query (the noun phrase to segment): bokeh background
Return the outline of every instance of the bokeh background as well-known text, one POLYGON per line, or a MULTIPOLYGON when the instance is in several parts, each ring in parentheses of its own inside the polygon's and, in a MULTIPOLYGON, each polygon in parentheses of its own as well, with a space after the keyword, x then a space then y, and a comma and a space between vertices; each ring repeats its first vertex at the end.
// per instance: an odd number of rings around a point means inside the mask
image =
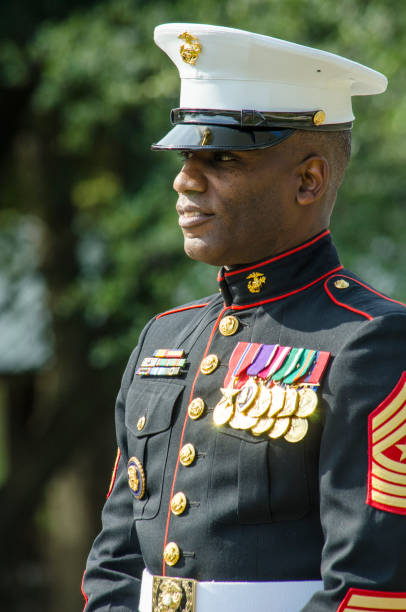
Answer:
POLYGON ((80 584, 88 549, 100 526, 100 511, 105 497, 116 452, 112 411, 123 368, 143 325, 155 312, 216 291, 216 269, 185 260, 170 183, 181 162, 175 154, 151 153, 148 147, 168 130, 169 109, 177 105, 179 85, 176 68, 153 44, 153 26, 168 21, 204 22, 242 28, 330 50, 381 70, 391 82, 387 94, 353 101, 357 119, 353 137, 353 159, 338 200, 332 228, 344 263, 381 290, 406 301, 406 220, 404 211, 406 195, 406 3, 401 0, 155 0, 17 0, 2 4, 0 11, 0 120, 1 124, 0 195, 0 609, 15 612, 71 612, 82 609, 80 584))

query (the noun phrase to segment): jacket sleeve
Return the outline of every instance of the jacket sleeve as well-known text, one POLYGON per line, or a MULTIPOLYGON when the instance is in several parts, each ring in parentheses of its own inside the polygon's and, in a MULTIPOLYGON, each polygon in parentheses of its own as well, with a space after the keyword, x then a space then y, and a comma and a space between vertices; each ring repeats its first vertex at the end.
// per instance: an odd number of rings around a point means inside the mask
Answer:
POLYGON ((138 608, 141 575, 144 568, 144 564, 136 534, 133 516, 133 501, 128 487, 127 472, 127 439, 125 423, 125 405, 127 393, 133 378, 136 363, 147 328, 145 328, 137 348, 132 354, 123 377, 121 388, 117 399, 115 417, 119 457, 115 479, 102 512, 102 529, 96 538, 89 554, 82 584, 82 592, 85 599, 84 612, 135 612, 138 608))
POLYGON ((401 443, 406 446, 406 407, 403 411, 406 379, 402 374, 406 369, 406 314, 390 314, 364 323, 345 344, 334 360, 327 380, 325 424, 320 448, 320 513, 324 539, 321 568, 324 590, 315 594, 302 612, 342 612, 353 609, 368 610, 406 609, 406 461, 406 452, 402 453, 401 443), (377 450, 376 442, 386 436, 385 448, 392 458, 393 483, 390 469, 385 473, 385 478, 381 483, 371 473, 377 450), (386 507, 376 501, 370 494, 371 483, 390 493, 386 507), (375 435, 372 430, 383 423, 385 428, 375 435))

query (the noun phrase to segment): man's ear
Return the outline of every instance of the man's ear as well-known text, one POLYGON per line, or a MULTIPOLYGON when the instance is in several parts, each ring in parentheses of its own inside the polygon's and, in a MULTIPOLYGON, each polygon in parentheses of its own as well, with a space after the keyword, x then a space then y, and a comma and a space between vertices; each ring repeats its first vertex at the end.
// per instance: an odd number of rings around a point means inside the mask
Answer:
POLYGON ((305 159, 297 168, 298 185, 296 197, 298 204, 305 206, 321 199, 325 193, 328 185, 329 171, 328 163, 325 157, 315 155, 305 159))

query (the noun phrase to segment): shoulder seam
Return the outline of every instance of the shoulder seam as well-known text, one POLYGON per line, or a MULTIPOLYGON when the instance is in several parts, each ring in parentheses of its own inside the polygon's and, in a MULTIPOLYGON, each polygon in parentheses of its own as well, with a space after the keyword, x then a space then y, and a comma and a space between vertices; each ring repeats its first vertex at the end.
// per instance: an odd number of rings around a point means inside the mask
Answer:
POLYGON ((156 321, 162 317, 191 309, 200 308, 207 306, 210 302, 206 302, 204 303, 191 305, 178 308, 174 309, 161 313, 155 317, 156 321))

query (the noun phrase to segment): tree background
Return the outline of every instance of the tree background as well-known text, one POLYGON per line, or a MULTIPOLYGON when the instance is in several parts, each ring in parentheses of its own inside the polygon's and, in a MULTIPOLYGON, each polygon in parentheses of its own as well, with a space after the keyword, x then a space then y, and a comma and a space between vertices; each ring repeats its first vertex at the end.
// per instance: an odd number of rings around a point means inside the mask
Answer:
POLYGON ((153 26, 170 21, 211 23, 246 29, 337 52, 386 73, 390 83, 386 95, 354 100, 355 121, 352 161, 338 200, 332 228, 343 262, 381 290, 406 301, 405 186, 406 134, 405 62, 406 4, 399 0, 227 0, 186 1, 104 0, 17 0, 0 8, 0 120, 1 124, 0 187, 0 595, 1 607, 13 612, 70 612, 81 609, 80 581, 90 545, 100 526, 100 514, 115 456, 113 405, 125 363, 145 322, 156 312, 216 291, 216 269, 185 260, 170 183, 180 163, 175 154, 152 153, 148 147, 169 129, 169 109, 178 104, 179 84, 176 68, 153 43, 153 26))

